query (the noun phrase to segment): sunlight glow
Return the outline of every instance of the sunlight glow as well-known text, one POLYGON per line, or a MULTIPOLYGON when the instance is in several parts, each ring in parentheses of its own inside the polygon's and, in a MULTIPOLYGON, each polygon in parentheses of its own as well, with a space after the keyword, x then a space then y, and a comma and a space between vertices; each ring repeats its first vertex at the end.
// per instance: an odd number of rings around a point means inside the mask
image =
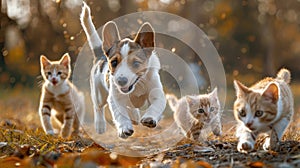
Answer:
MULTIPOLYGON (((3 0, 2 4, 6 4, 7 5, 6 7, 7 11, 6 11, 9 18, 16 20, 18 24, 22 27, 26 27, 27 25, 30 21, 31 16, 30 7, 30 0, 22 0, 24 1, 16 0, 3 0)), ((1 7, 4 8, 5 10, 5 7, 1 7)))
POLYGON ((165 4, 169 4, 174 0, 161 0, 159 1, 165 4))

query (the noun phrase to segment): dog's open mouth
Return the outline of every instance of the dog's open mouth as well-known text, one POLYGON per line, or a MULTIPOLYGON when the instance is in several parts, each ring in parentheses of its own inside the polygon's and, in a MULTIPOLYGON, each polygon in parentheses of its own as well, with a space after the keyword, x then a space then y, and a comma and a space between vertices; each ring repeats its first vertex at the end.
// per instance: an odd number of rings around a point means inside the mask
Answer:
POLYGON ((138 81, 140 77, 136 77, 138 78, 128 87, 124 87, 119 89, 124 93, 128 93, 132 91, 134 87, 134 86, 138 81))

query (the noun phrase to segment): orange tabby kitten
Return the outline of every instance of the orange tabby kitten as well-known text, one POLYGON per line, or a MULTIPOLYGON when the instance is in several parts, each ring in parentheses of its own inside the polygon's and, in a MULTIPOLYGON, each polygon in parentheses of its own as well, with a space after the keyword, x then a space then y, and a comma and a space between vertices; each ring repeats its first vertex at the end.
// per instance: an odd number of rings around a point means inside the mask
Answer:
POLYGON ((254 146, 256 138, 259 133, 269 133, 269 135, 266 139, 263 146, 263 150, 278 150, 278 143, 281 139, 292 118, 294 112, 293 103, 293 98, 291 90, 289 86, 290 78, 290 72, 286 69, 281 69, 278 73, 276 78, 265 78, 249 88, 237 81, 233 81, 236 91, 237 98, 234 104, 234 115, 238 123, 236 135, 239 139, 237 147, 238 151, 241 152, 246 153, 254 149, 254 146))
POLYGON ((71 73, 70 58, 67 52, 59 61, 50 61, 44 56, 40 56, 41 73, 45 81, 42 87, 42 93, 40 99, 39 113, 43 129, 48 134, 54 135, 54 131, 51 122, 51 116, 61 125, 61 129, 60 136, 66 138, 70 136, 72 132, 72 126, 76 135, 79 131, 79 125, 80 127, 79 119, 75 113, 82 115, 84 114, 84 97, 83 93, 78 91, 76 87, 68 80, 71 73), (54 115, 51 114, 52 108, 54 113, 54 115))
POLYGON ((194 96, 188 95, 178 100, 175 95, 167 94, 166 97, 168 101, 170 107, 174 112, 174 119, 176 123, 180 128, 183 134, 188 138, 192 140, 198 141, 201 135, 201 131, 207 126, 211 126, 214 134, 218 136, 222 134, 221 115, 220 109, 220 105, 217 93, 217 87, 211 93, 202 95, 198 95, 194 96))

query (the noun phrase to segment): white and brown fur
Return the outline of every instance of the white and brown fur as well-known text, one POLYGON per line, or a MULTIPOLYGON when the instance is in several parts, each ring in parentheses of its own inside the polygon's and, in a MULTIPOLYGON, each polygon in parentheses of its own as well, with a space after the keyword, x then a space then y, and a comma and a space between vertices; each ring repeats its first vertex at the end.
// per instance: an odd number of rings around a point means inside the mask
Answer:
POLYGON ((238 151, 245 153, 252 151, 257 137, 261 133, 267 133, 268 136, 265 141, 263 147, 264 150, 278 150, 279 142, 292 119, 294 112, 294 104, 292 92, 288 84, 290 83, 291 75, 287 69, 281 69, 278 73, 276 78, 266 78, 260 81, 249 88, 237 81, 233 81, 236 91, 237 98, 234 104, 234 116, 238 122, 236 135, 239 139, 237 147, 238 151))
POLYGON ((95 58, 90 77, 91 95, 94 107, 94 120, 96 131, 100 134, 106 132, 106 122, 104 114, 104 108, 107 103, 110 110, 115 124, 117 128, 119 137, 126 138, 132 135, 134 131, 132 124, 136 124, 140 122, 145 126, 152 128, 156 126, 161 117, 166 105, 163 89, 160 79, 159 71, 160 67, 160 63, 154 49, 155 45, 154 32, 150 24, 146 23, 142 25, 136 36, 133 40, 128 38, 121 39, 116 24, 112 21, 105 24, 102 33, 103 43, 98 35, 91 19, 91 15, 89 7, 84 3, 81 16, 81 23, 87 37, 90 47, 94 52, 95 58), (140 120, 139 110, 145 103, 150 103, 146 111, 140 120))
POLYGON ((65 54, 59 61, 50 61, 44 56, 40 56, 41 71, 44 81, 44 83, 42 87, 42 91, 40 99, 39 112, 42 126, 46 134, 54 135, 54 130, 52 124, 51 119, 55 119, 60 126, 60 137, 66 138, 70 136, 72 132, 72 127, 74 135, 79 133, 80 123, 85 111, 84 96, 82 92, 78 91, 76 87, 68 80, 71 74, 70 59, 69 55, 65 54))
POLYGON ((174 119, 177 125, 181 130, 182 133, 188 138, 195 141, 199 141, 201 136, 202 136, 203 130, 210 127, 215 135, 220 136, 222 133, 221 114, 220 105, 217 93, 217 87, 212 92, 208 94, 196 95, 188 95, 183 97, 178 100, 176 96, 172 94, 166 94, 166 98, 172 111, 174 111, 174 119))

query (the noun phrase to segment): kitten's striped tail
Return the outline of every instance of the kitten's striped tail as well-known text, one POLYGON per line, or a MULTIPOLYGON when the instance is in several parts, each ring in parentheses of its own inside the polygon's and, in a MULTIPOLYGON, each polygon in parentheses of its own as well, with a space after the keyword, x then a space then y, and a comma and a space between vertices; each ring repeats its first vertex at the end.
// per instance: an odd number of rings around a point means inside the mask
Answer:
POLYGON ((176 96, 172 94, 166 94, 166 98, 172 111, 174 111, 174 113, 177 109, 178 100, 176 96))
POLYGON ((100 59, 104 55, 102 49, 102 41, 99 36, 94 25, 92 21, 91 12, 89 6, 83 1, 82 11, 80 17, 81 24, 87 37, 88 42, 90 47, 93 51, 96 58, 96 59, 100 59))
POLYGON ((289 84, 291 79, 291 75, 290 71, 284 68, 283 68, 278 72, 277 76, 277 80, 278 79, 285 81, 288 85, 289 84))

